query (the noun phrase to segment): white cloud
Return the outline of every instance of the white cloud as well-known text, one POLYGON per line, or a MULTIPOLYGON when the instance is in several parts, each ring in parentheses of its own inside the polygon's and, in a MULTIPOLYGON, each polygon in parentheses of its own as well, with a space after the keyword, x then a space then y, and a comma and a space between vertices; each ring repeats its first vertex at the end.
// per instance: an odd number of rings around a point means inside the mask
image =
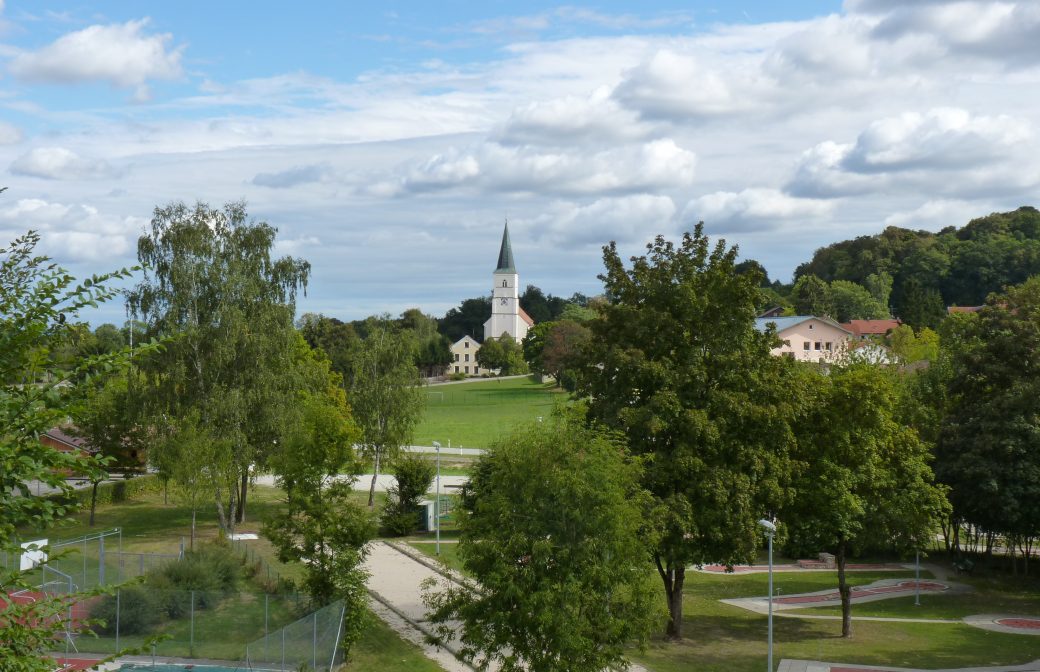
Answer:
MULTIPOLYGON (((1004 115, 995 116, 973 115, 960 108, 937 108, 924 113, 910 112, 872 122, 852 143, 823 142, 803 153, 786 188, 791 193, 802 196, 840 196, 858 194, 890 187, 897 182, 901 187, 919 188, 930 185, 942 191, 958 184, 978 184, 981 170, 991 163, 1019 162, 1023 149, 1027 154, 1033 138, 1032 127, 1027 121, 1004 115)), ((991 175, 1004 174, 1000 171, 990 171, 991 175)), ((1036 170, 1018 171, 1030 174, 1036 170)))
POLYGON ((73 261, 107 261, 132 252, 132 245, 136 237, 143 229, 146 219, 135 217, 116 217, 103 214, 95 206, 65 204, 38 199, 21 199, 11 205, 0 209, 0 227, 22 231, 32 229, 41 231, 41 245, 48 254, 73 261))
POLYGON ((816 220, 831 213, 834 205, 828 201, 792 197, 775 189, 765 188, 750 188, 737 192, 718 192, 705 195, 690 201, 683 211, 682 220, 687 223, 704 221, 707 231, 714 234, 758 231, 776 229, 793 222, 816 220))
POLYGON ((181 58, 184 47, 170 48, 172 34, 143 34, 149 20, 143 19, 122 24, 96 25, 63 36, 51 44, 35 52, 22 52, 15 57, 9 67, 12 73, 21 79, 57 83, 72 83, 90 81, 103 81, 119 87, 136 87, 139 96, 147 91, 145 84, 148 80, 177 78, 182 75, 181 58))
POLYGON ((23 135, 20 129, 9 123, 0 121, 0 145, 4 145, 15 144, 19 142, 23 139, 23 135))
POLYGON ((938 199, 928 201, 913 210, 897 212, 885 217, 885 226, 892 226, 915 229, 936 230, 946 226, 962 226, 973 216, 994 210, 970 201, 938 199))
POLYGON ((504 124, 492 132, 490 137, 503 145, 562 145, 591 144, 598 145, 637 141, 652 135, 654 128, 642 121, 632 111, 623 109, 610 96, 610 88, 601 87, 585 98, 573 96, 529 103, 514 110, 504 124))
POLYGON ((273 173, 258 173, 252 180, 252 184, 272 188, 289 188, 305 184, 323 181, 330 176, 331 170, 329 166, 321 164, 310 164, 312 165, 295 166, 286 170, 273 173))
POLYGON ((611 239, 620 243, 641 242, 655 235, 671 231, 674 227, 673 219, 677 208, 669 197, 647 194, 635 194, 614 198, 602 198, 585 205, 563 202, 553 203, 546 212, 530 220, 518 220, 533 235, 555 245, 602 245, 611 239))
POLYGON ((70 150, 60 147, 43 147, 34 149, 14 160, 10 166, 10 170, 13 174, 60 180, 91 179, 99 179, 112 176, 117 172, 105 161, 82 158, 70 150))
POLYGON ((469 151, 451 150, 405 169, 404 175, 395 180, 378 182, 367 189, 370 194, 388 195, 437 191, 460 188, 479 188, 492 191, 522 193, 547 193, 567 195, 638 191, 690 185, 694 177, 696 156, 670 139, 662 139, 641 144, 602 150, 584 151, 579 147, 553 151, 529 146, 512 147, 488 141, 469 151))

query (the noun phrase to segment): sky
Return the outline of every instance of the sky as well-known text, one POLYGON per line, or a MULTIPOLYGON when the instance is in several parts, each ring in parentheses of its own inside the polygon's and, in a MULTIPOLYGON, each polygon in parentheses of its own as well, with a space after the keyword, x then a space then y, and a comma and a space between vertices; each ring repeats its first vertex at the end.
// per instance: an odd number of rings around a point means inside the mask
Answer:
MULTIPOLYGON (((156 207, 177 201, 222 204, 243 199, 251 216, 279 228, 277 254, 305 257, 313 266, 311 282, 297 309, 350 320, 417 307, 437 317, 466 298, 488 294, 504 222, 508 219, 520 280, 557 295, 599 292, 603 245, 614 240, 623 256, 640 254, 656 234, 675 239, 699 222, 783 281, 820 246, 894 225, 932 231, 990 213, 1035 204, 1040 175, 1040 3, 1030 1, 836 0, 713 2, 391 2, 69 2, 0 0, 0 187, 0 245, 31 228, 41 232, 43 251, 81 277, 136 263, 136 242, 156 207)), ((122 307, 112 304, 89 316, 93 322, 122 320, 122 307)))

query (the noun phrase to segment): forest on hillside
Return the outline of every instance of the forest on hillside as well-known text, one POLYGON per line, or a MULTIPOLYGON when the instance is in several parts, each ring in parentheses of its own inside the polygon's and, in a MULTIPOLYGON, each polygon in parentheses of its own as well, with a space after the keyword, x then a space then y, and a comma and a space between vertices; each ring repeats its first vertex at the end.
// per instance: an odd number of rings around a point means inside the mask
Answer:
POLYGON ((992 214, 972 220, 961 228, 950 226, 936 232, 888 227, 878 234, 838 242, 818 249, 810 260, 797 267, 794 285, 790 287, 772 285, 778 294, 796 301, 799 287, 815 284, 813 276, 824 283, 851 282, 867 289, 876 298, 884 300, 887 288, 887 306, 891 314, 915 325, 935 325, 949 305, 970 306, 982 304, 990 293, 1000 291, 1006 286, 1019 284, 1040 272, 1040 210, 1026 206, 1010 212, 992 214))

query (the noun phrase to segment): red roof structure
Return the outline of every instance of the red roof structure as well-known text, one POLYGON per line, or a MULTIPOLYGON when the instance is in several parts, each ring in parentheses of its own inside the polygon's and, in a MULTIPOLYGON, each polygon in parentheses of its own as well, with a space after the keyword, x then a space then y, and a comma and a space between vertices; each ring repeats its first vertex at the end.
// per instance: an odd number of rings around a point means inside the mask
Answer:
POLYGON ((520 317, 528 326, 532 326, 535 324, 533 320, 522 308, 518 308, 520 317))
POLYGON ((980 311, 984 306, 980 305, 981 306, 947 306, 947 314, 962 313, 972 313, 980 311))
POLYGON ((860 339, 870 336, 884 336, 903 323, 897 319, 884 319, 882 320, 852 320, 847 323, 843 323, 841 326, 853 333, 854 337, 860 339))
POLYGON ((40 437, 42 443, 63 452, 67 452, 78 451, 86 453, 91 453, 95 452, 86 440, 82 438, 74 436, 66 432, 64 428, 60 427, 53 427, 40 437))

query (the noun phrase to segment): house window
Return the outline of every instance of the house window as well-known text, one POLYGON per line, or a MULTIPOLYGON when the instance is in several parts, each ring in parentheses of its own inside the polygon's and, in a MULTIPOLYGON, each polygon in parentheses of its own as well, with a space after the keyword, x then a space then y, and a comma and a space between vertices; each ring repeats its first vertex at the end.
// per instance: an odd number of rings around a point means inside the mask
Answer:
POLYGON ((464 348, 468 349, 470 344, 469 343, 467 340, 465 343, 464 341, 464 348))
POLYGON ((808 326, 810 330, 813 329, 813 325, 811 324, 808 325, 808 326))
POLYGON ((464 372, 468 374, 469 372, 469 366, 465 366, 464 368, 464 372))
POLYGON ((455 353, 454 356, 454 361, 457 362, 460 360, 460 355, 457 353, 455 353))
POLYGON ((473 368, 473 372, 474 374, 478 374, 479 372, 479 367, 475 365, 473 368))
POLYGON ((502 287, 507 287, 507 280, 503 280, 502 283, 502 287))
POLYGON ((466 353, 465 356, 464 361, 468 362, 469 360, 470 362, 470 357, 469 353, 466 353))
POLYGON ((814 348, 816 351, 820 351, 822 346, 822 343, 820 342, 815 342, 814 344, 814 348))
POLYGON ((457 366, 454 366, 454 373, 458 373, 459 371, 459 366, 455 365, 457 366))
POLYGON ((825 349, 828 351, 832 351, 833 347, 832 346, 832 342, 826 342, 825 345, 825 349))
POLYGON ((810 342, 806 341, 807 342, 803 342, 803 350, 808 351, 810 350, 810 342))

